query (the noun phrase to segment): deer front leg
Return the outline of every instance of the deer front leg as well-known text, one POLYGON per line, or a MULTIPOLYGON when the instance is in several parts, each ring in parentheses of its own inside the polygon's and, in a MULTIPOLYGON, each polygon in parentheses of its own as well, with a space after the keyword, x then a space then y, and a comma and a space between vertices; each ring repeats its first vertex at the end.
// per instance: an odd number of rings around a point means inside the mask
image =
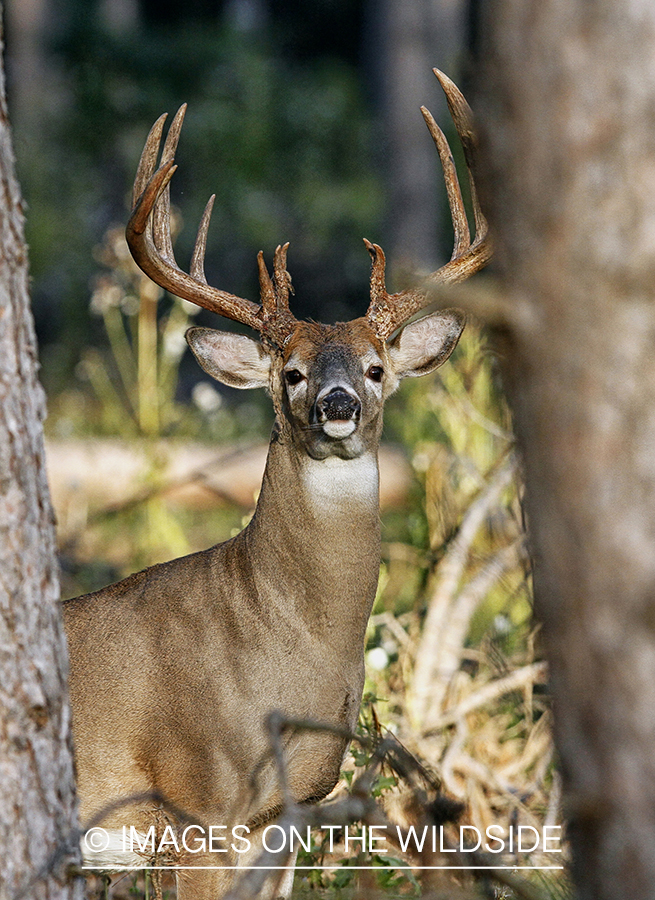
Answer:
POLYGON ((235 863, 234 859, 218 861, 216 854, 206 854, 194 859, 193 868, 178 869, 177 874, 177 900, 218 900, 228 893, 234 882, 235 871, 233 867, 235 863))

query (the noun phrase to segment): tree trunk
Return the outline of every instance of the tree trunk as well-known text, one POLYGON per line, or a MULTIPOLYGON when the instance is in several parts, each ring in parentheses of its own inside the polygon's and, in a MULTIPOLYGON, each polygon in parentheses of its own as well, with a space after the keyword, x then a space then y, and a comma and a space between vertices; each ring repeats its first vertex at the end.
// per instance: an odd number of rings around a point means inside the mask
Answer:
POLYGON ((421 105, 427 106, 440 123, 448 120, 447 108, 443 94, 431 70, 435 66, 456 77, 453 69, 459 65, 464 37, 464 0, 385 0, 372 5, 377 27, 372 30, 373 46, 369 49, 375 81, 382 86, 383 135, 388 149, 390 192, 388 255, 394 262, 394 270, 414 278, 417 269, 431 270, 443 261, 440 251, 450 252, 452 246, 450 219, 442 187, 442 177, 435 149, 419 110, 421 105))
POLYGON ((4 91, 4 74, 0 63, 0 292, 0 860, 0 899, 7 900, 20 896, 49 899, 82 897, 82 882, 68 876, 69 865, 78 861, 76 810, 70 720, 66 684, 67 658, 59 608, 53 517, 45 475, 42 426, 45 411, 44 394, 38 382, 34 331, 29 305, 26 251, 20 193, 16 182, 4 91))
POLYGON ((536 556, 536 606, 551 667, 556 714, 556 734, 565 782, 565 796, 577 885, 583 898, 652 898, 655 884, 655 4, 650 0, 548 0, 496 0, 480 32, 487 35, 477 108, 486 144, 487 190, 501 273, 508 295, 506 371, 526 468, 530 520, 536 556))
POLYGON ((33 124, 42 116, 51 84, 48 80, 45 36, 48 25, 48 0, 5 0, 4 9, 8 43, 5 61, 7 88, 12 110, 12 119, 15 127, 21 122, 33 124))

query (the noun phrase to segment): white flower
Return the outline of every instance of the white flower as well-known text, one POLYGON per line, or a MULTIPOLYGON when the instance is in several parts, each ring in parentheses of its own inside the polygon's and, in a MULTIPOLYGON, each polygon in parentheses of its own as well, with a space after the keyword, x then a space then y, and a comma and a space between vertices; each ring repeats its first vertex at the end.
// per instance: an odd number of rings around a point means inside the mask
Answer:
POLYGON ((378 646, 368 651, 366 655, 366 663, 373 669, 377 671, 383 671, 388 666, 389 660, 389 656, 384 648, 378 646))
POLYGON ((192 391, 192 399, 196 406, 203 412, 208 414, 216 411, 222 406, 222 399, 221 395, 212 385, 204 381, 195 385, 192 391))
POLYGON ((90 304, 90 308, 92 312, 98 315, 102 315, 112 307, 120 307, 124 298, 123 290, 114 282, 106 277, 98 280, 91 296, 90 304))

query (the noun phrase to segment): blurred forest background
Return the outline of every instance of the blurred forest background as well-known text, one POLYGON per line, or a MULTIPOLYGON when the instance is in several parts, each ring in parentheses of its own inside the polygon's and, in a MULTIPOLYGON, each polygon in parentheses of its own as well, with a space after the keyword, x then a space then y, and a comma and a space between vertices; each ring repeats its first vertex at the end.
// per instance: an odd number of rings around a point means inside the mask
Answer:
MULTIPOLYGON (((222 329, 236 327, 160 293, 132 265, 122 236, 134 174, 147 131, 161 113, 189 103, 173 184, 179 264, 187 267, 198 221, 210 193, 218 194, 207 250, 208 282, 238 295, 258 299, 255 255, 289 239, 295 315, 329 322, 362 314, 368 303, 369 258, 362 237, 384 245, 397 288, 450 256, 452 231, 436 153, 418 110, 425 103, 452 138, 447 111, 430 68, 437 66, 462 83, 473 36, 464 0, 317 0, 309 4, 292 0, 5 0, 5 30, 8 91, 19 177, 25 197, 33 304, 50 415, 46 427, 51 484, 58 520, 64 597, 95 589, 140 567, 210 545, 235 533, 251 515, 272 419, 268 398, 231 391, 208 381, 187 354, 183 335, 191 320, 222 329)), ((510 417, 498 386, 494 356, 480 331, 471 324, 452 359, 433 377, 409 381, 388 405, 383 458, 384 549, 379 593, 368 635, 368 709, 363 728, 390 728, 423 760, 447 793, 467 806, 461 821, 478 825, 559 825, 559 781, 554 767, 545 669, 532 616, 530 575, 510 417)), ((391 778, 381 788, 402 817, 402 792, 391 778)), ((337 880, 324 874, 312 885, 347 890, 356 873, 337 880)), ((388 887, 405 895, 421 890, 410 876, 388 887)), ((562 896, 560 881, 548 888, 562 896)))
MULTIPOLYGON (((437 63, 451 71, 459 67, 464 28, 462 3, 425 0, 402 5, 369 3, 364 0, 323 0, 310 5, 272 0, 194 0, 184 4, 126 0, 10 0, 5 4, 8 83, 20 176, 27 201, 34 305, 47 388, 55 394, 70 384, 83 344, 103 342, 101 322, 87 314, 98 266, 97 250, 110 226, 125 220, 131 183, 146 131, 161 112, 189 103, 176 187, 185 219, 194 224, 210 192, 218 195, 216 223, 210 236, 209 273, 234 292, 258 296, 254 255, 263 246, 269 254, 280 240, 291 240, 299 312, 331 322, 365 308, 369 259, 361 247, 362 234, 385 241, 397 263, 430 265, 449 252, 447 234, 439 248, 436 159, 417 106, 430 100, 437 115, 445 108, 429 69, 437 63)), ((188 227, 179 236, 180 257, 188 253, 195 229, 188 227)))

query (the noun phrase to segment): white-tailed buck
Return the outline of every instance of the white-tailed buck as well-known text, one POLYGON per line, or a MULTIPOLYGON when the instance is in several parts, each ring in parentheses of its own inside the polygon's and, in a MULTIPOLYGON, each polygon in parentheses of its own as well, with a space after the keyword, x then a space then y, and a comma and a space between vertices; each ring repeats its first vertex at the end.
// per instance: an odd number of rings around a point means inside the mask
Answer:
MULTIPOLYGON (((388 295, 385 286, 385 258, 380 246, 365 242, 372 259, 369 306, 365 317, 331 326, 296 320, 288 307, 292 281, 286 269, 287 244, 275 251, 272 277, 258 254, 261 306, 207 285, 203 263, 211 200, 201 222, 189 274, 179 269, 172 253, 169 218, 169 185, 184 109, 173 120, 157 167, 164 117, 159 118, 147 140, 134 185, 134 209, 127 228, 127 241, 140 268, 169 292, 255 329, 262 340, 201 328, 190 328, 186 338, 201 366, 216 379, 235 388, 267 388, 277 413, 261 490, 252 520, 237 537, 207 550, 147 569, 101 591, 65 603, 71 663, 70 680, 82 821, 106 811, 99 824, 110 834, 110 847, 99 832, 87 840, 87 862, 108 869, 152 862, 151 838, 172 822, 189 849, 168 840, 167 863, 197 868, 179 870, 178 896, 198 900, 220 897, 232 884, 234 866, 250 865, 257 851, 257 834, 281 812, 281 796, 264 723, 269 711, 353 729, 357 719, 364 679, 364 634, 377 586, 380 552, 377 457, 384 403, 403 377, 429 374, 449 357, 465 323, 459 310, 445 310, 405 324, 428 303, 426 286, 463 280, 487 263, 491 249, 471 178, 476 233, 472 242, 449 146, 427 109, 422 111, 441 158, 454 225, 455 245, 452 259, 418 288, 388 295), (120 849, 123 825, 143 836, 143 849, 130 853, 120 849), (249 827, 250 852, 229 830, 237 824, 249 827), (214 829, 214 854, 202 845, 211 825, 214 829), (174 808, 190 818, 175 823, 174 808)), ((332 734, 303 732, 284 737, 289 786, 296 800, 310 803, 328 795, 338 778, 347 740, 332 734)), ((462 143, 470 175, 473 138, 470 111, 456 85, 436 70, 462 143)))

